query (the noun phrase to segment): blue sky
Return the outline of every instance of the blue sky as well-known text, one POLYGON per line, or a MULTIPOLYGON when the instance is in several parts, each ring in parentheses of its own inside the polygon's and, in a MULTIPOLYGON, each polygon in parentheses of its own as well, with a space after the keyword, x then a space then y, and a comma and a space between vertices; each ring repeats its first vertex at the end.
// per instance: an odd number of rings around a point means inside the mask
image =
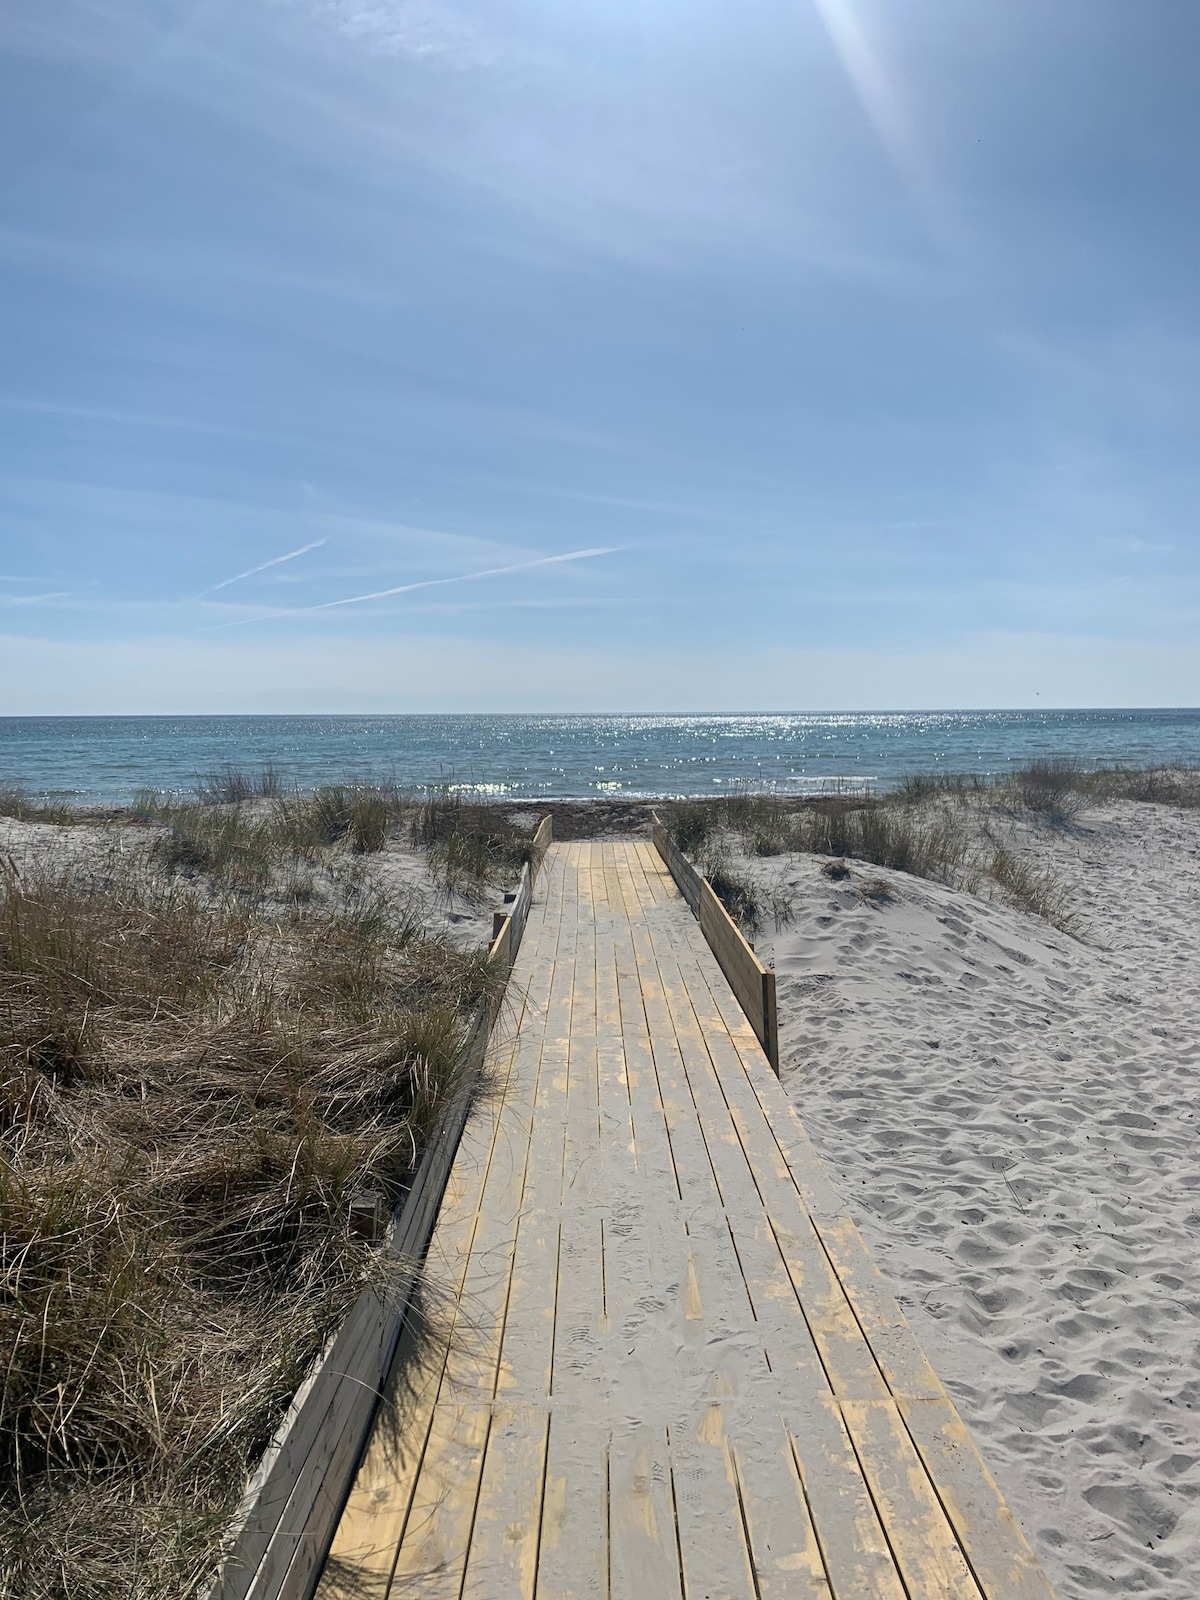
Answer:
POLYGON ((0 528, 0 711, 9 713, 519 709, 782 709, 1200 704, 1200 178, 1200 7, 1187 0, 491 0, 8 0, 1 19, 4 520, 0 528))

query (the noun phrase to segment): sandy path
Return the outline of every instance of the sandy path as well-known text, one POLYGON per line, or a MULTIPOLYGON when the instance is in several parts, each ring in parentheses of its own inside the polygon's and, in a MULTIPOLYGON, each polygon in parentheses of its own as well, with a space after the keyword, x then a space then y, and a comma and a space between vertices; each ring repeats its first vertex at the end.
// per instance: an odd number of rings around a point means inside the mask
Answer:
POLYGON ((1069 832, 1030 834, 1025 841, 1072 886, 1090 941, 1082 944, 1029 917, 926 883, 867 867, 849 883, 831 883, 808 856, 756 864, 766 882, 784 877, 796 896, 794 926, 759 940, 760 953, 777 964, 785 1083, 892 1285, 1064 1600, 1110 1594, 1192 1600, 1200 1593, 1200 1070, 1200 814, 1123 803, 1083 815, 1069 832), (854 881, 888 876, 897 896, 879 910, 859 898, 854 881))

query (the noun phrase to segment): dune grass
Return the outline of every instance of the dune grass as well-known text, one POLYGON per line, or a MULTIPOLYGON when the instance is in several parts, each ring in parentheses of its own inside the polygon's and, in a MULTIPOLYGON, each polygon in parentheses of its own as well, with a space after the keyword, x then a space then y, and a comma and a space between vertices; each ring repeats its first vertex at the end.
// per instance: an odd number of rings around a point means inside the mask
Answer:
POLYGON ((531 854, 531 840, 496 807, 468 799, 458 790, 445 787, 430 791, 412 813, 410 828, 411 843, 426 850, 432 867, 447 889, 470 895, 496 883, 512 881, 531 854))
MULTIPOLYGON (((391 790, 373 786, 329 785, 308 792, 263 799, 175 801, 147 791, 137 797, 135 809, 142 818, 162 828, 154 844, 154 860, 163 870, 184 876, 214 875, 233 891, 260 895, 283 863, 317 855, 328 846, 343 844, 355 855, 376 854, 385 849, 392 831, 411 810, 411 804, 391 790)), ((240 786, 231 779, 230 790, 240 786)))
POLYGON ((0 788, 0 817, 7 817, 21 821, 47 823, 59 826, 70 826, 78 820, 76 810, 64 802, 42 801, 31 798, 25 790, 16 785, 2 784, 0 788))
MULTIPOLYGON (((735 917, 753 926, 762 916, 761 893, 753 884, 743 902, 740 892, 745 878, 727 866, 734 847, 751 856, 770 857, 796 852, 826 857, 841 876, 848 860, 913 875, 970 892, 992 891, 1017 908, 1041 916, 1065 932, 1075 925, 1065 894, 1050 875, 992 840, 987 823, 988 808, 1000 803, 995 787, 954 784, 948 792, 933 781, 910 784, 895 793, 855 798, 830 798, 802 804, 770 796, 738 795, 718 800, 680 803, 665 818, 679 846, 692 854, 703 871, 716 874, 713 885, 735 917), (732 890, 717 887, 733 876, 732 890)), ((776 891, 770 908, 778 926, 787 916, 776 891)))
POLYGON ((140 816, 164 829, 155 845, 157 861, 165 870, 185 876, 214 875, 236 893, 259 895, 283 862, 312 855, 330 846, 344 845, 352 854, 367 855, 384 851, 390 838, 404 836, 427 855, 431 871, 447 890, 475 899, 498 884, 511 882, 530 855, 531 839, 497 807, 472 800, 448 785, 417 795, 407 794, 388 784, 331 784, 309 791, 264 796, 265 779, 233 772, 218 774, 199 800, 180 802, 145 791, 135 802, 140 816))
POLYGON ((255 799, 280 797, 284 791, 282 776, 272 764, 268 763, 258 770, 251 773, 228 762, 223 767, 197 776, 195 784, 196 798, 201 804, 238 804, 255 799))
POLYGON ((5 873, 0 888, 0 1284, 0 1334, 7 1365, 0 1415, 0 1593, 29 1600, 165 1600, 202 1591, 247 1473, 324 1337, 380 1264, 351 1223, 351 1202, 365 1190, 394 1200, 458 1079, 468 1017, 499 980, 482 953, 464 953, 425 933, 409 912, 358 883, 342 904, 281 908, 277 879, 299 841, 330 837, 369 850, 379 833, 353 819, 361 794, 307 800, 286 816, 242 802, 163 808, 144 856, 106 857, 101 866, 5 873))
MULTIPOLYGON (((734 917, 752 926, 763 916, 762 891, 730 864, 734 848, 760 858, 799 852, 872 864, 978 893, 992 893, 1014 907, 1040 917, 1064 932, 1078 932, 1078 922, 1064 889, 1049 872, 994 836, 994 824, 1026 821, 1040 828, 1069 828, 1089 805, 1116 799, 1190 807, 1200 806, 1200 769, 1182 766, 1136 768, 1086 764, 1072 757, 1050 755, 994 778, 971 773, 939 772, 906 776, 894 792, 807 800, 739 791, 718 798, 678 802, 662 808, 664 819, 676 842, 708 875, 734 917)), ((776 894, 771 909, 777 923, 782 913, 776 894)))
POLYGON ((983 798, 1042 819, 1068 821, 1088 804, 1116 800, 1177 805, 1186 808, 1200 807, 1200 767, 1176 764, 1136 767, 1118 764, 1090 764, 1074 756, 1054 755, 1032 759, 1026 766, 993 776, 947 772, 907 775, 894 794, 914 804, 940 796, 966 801, 983 798))

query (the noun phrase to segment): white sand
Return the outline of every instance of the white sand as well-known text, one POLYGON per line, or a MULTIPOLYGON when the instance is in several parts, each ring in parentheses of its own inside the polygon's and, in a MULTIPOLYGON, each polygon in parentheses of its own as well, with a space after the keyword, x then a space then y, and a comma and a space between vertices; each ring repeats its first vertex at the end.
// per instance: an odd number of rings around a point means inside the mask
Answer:
MULTIPOLYGON (((830 882, 814 857, 786 857, 781 872, 797 898, 794 925, 757 943, 778 974, 784 1082, 926 1350, 947 1385, 1063 1600, 1109 1594, 1195 1600, 1200 1593, 1200 1004, 1200 813, 1125 803, 1083 814, 1069 832, 1025 830, 1024 846, 1055 867, 1084 914, 1086 943, 1059 934, 1037 919, 899 874, 857 868, 849 884, 830 882), (853 884, 886 875, 898 897, 878 910, 861 900, 853 884)), ((767 883, 781 877, 779 860, 755 866, 767 883)))

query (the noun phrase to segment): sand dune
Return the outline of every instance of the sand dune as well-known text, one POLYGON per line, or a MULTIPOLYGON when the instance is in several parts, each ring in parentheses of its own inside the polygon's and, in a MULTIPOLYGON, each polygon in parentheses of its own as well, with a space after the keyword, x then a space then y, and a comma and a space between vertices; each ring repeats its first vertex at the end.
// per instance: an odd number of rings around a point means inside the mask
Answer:
MULTIPOLYGON (((1084 943, 1027 916, 935 885, 869 867, 832 883, 812 857, 786 857, 782 873, 796 900, 793 926, 759 940, 760 953, 777 964, 785 1083, 893 1287, 1064 1599, 1108 1594, 1192 1600, 1200 1593, 1200 994, 1200 814, 1121 803, 1083 814, 1069 830, 1025 830, 1020 844, 1054 866, 1083 915, 1084 943), (864 882, 887 877, 895 896, 878 907, 860 896, 864 882)), ((754 870, 773 883, 782 870, 776 860, 754 870)))

